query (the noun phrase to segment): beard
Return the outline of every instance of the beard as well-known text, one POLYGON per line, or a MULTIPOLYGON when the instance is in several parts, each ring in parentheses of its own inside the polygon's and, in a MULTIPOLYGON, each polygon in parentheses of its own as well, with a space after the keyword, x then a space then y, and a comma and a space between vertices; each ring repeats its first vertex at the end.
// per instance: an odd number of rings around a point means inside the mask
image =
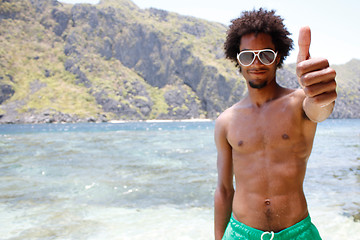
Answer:
POLYGON ((265 81, 259 84, 257 84, 251 81, 249 81, 249 86, 252 88, 256 89, 260 89, 264 88, 267 84, 267 81, 265 81))

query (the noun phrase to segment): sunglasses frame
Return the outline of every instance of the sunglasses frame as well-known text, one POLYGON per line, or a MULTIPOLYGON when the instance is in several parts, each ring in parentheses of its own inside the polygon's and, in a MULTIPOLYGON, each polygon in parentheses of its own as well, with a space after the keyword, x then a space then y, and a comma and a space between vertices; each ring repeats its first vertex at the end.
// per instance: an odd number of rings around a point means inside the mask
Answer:
POLYGON ((248 50, 242 51, 237 54, 237 59, 239 63, 243 66, 248 66, 252 65, 256 58, 257 57, 262 64, 266 65, 270 65, 274 63, 277 57, 278 52, 276 52, 271 49, 263 49, 261 50, 248 50), (259 56, 260 53, 265 51, 269 51, 273 53, 274 54, 274 58, 272 62, 267 64, 262 61, 259 56), (243 64, 240 60, 240 55, 243 53, 247 53, 245 52, 250 52, 254 54, 254 58, 253 59, 250 63, 251 64, 243 64))

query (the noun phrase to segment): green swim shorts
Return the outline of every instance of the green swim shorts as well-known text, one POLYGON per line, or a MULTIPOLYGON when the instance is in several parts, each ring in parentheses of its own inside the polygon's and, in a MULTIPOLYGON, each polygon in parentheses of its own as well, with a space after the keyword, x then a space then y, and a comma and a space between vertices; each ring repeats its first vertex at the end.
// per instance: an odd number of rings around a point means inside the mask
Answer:
POLYGON ((312 222, 309 214, 308 217, 292 226, 281 231, 277 233, 271 232, 265 232, 248 226, 238 221, 232 216, 228 224, 222 240, 321 240, 318 230, 312 222))

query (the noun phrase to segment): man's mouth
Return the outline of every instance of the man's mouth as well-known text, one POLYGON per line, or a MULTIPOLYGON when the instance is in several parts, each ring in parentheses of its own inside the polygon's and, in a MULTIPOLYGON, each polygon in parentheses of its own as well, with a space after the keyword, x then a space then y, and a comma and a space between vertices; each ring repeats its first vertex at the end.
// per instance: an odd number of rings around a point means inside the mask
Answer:
POLYGON ((266 69, 249 69, 248 72, 250 74, 263 74, 268 70, 266 69))

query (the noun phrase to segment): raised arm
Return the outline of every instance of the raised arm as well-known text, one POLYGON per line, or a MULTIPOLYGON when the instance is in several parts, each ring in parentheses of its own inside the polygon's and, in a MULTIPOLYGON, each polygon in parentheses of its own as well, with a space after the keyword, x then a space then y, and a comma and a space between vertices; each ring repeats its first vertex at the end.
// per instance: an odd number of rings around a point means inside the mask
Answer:
POLYGON ((315 58, 310 58, 309 50, 311 39, 311 32, 309 27, 303 27, 300 31, 298 45, 299 43, 299 51, 296 70, 300 85, 302 86, 306 96, 303 103, 303 108, 309 119, 315 122, 320 122, 326 119, 332 113, 335 103, 335 99, 337 98, 335 77, 336 73, 334 69, 330 68, 327 59, 315 58))
POLYGON ((215 142, 217 150, 217 158, 218 180, 214 198, 215 211, 214 215, 214 220, 215 240, 219 240, 223 237, 227 224, 230 220, 232 209, 232 204, 234 192, 233 183, 233 174, 232 153, 232 149, 227 140, 226 135, 226 120, 222 114, 216 121, 215 128, 215 142))

